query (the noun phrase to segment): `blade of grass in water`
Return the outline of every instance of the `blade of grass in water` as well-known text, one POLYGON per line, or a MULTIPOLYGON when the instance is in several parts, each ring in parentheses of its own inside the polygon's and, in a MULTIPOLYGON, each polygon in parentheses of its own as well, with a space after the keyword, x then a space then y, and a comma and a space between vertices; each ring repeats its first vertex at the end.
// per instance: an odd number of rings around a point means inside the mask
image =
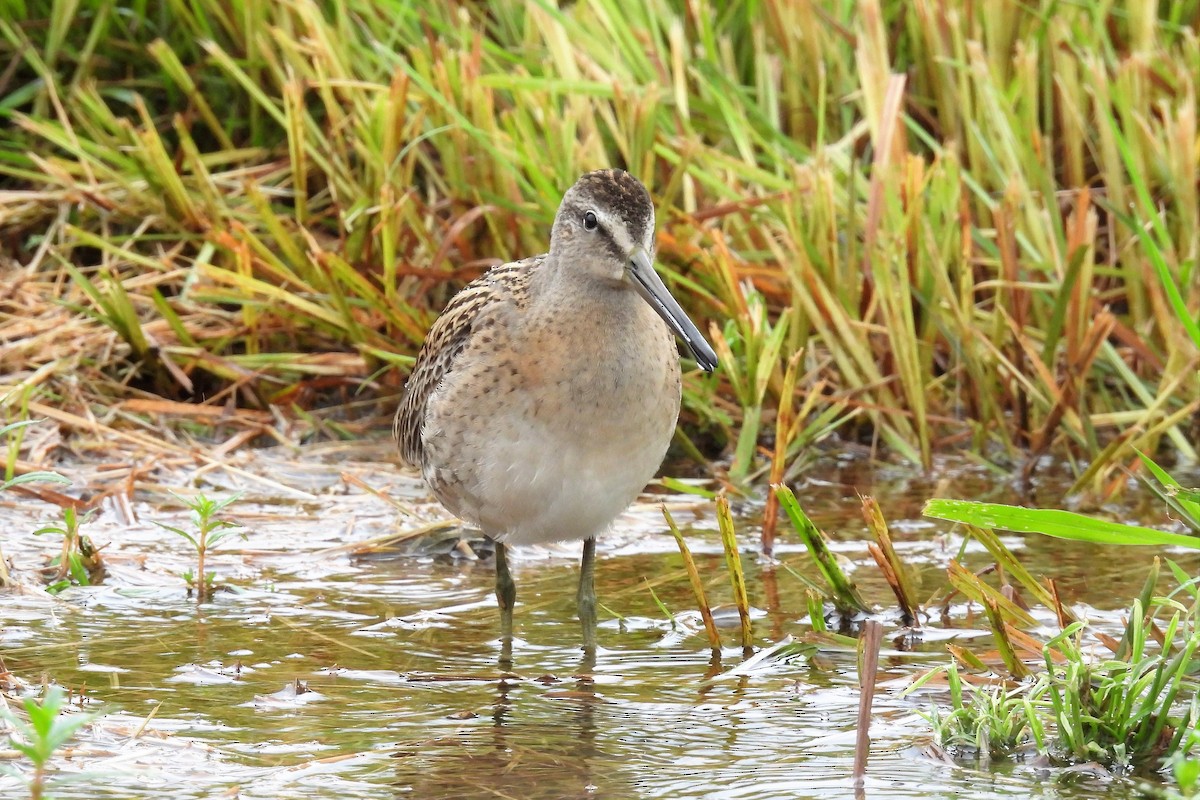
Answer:
POLYGON ((1200 550, 1200 538, 1161 531, 1155 529, 1106 521, 1068 511, 1053 509, 1032 509, 1008 505, 955 500, 936 499, 928 501, 922 513, 927 516, 971 525, 981 528, 1001 529, 1026 533, 1037 533, 1058 538, 1101 544, 1137 546, 1180 547, 1200 550))
POLYGON ((679 529, 665 505, 661 509, 670 530, 676 541, 693 591, 711 649, 719 654, 721 647, 721 641, 705 593, 703 583, 689 549, 679 529))
POLYGON ((853 583, 844 573, 835 556, 830 550, 823 534, 815 526, 803 511, 791 489, 782 485, 773 487, 784 510, 801 540, 806 546, 811 557, 832 592, 832 600, 841 613, 851 613, 855 611, 869 611, 853 583))
POLYGON ((717 519, 736 607, 739 615, 742 649, 748 652, 753 648, 753 635, 746 584, 736 537, 734 524, 727 496, 719 496, 716 501, 717 519))
POLYGON ((1073 615, 1061 606, 1048 588, 1037 580, 1011 551, 1005 546, 991 529, 972 525, 969 529, 972 537, 985 547, 1005 573, 1013 578, 1047 608, 1057 612, 1061 609, 1067 622, 1074 621, 1073 615))
POLYGON ((869 544, 869 549, 896 597, 907 625, 918 625, 920 611, 907 569, 896 553, 893 544, 891 534, 878 503, 873 497, 862 497, 862 511, 868 525, 876 539, 876 543, 869 544))

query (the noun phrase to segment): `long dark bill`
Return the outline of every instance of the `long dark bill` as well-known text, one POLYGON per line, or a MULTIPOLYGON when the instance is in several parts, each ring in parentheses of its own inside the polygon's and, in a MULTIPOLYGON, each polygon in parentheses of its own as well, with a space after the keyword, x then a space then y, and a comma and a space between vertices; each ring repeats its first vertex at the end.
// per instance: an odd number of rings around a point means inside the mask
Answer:
POLYGON ((637 247, 629 255, 629 271, 640 296, 653 307, 676 335, 682 339, 694 356, 699 366, 707 372, 712 372, 718 364, 718 358, 714 350, 670 293, 666 286, 656 272, 648 255, 644 249, 637 247))

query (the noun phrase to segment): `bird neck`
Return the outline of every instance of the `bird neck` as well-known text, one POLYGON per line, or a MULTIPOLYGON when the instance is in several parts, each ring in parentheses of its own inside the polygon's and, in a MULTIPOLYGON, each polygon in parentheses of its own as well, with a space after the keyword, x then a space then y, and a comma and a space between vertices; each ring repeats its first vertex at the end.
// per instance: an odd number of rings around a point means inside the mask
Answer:
POLYGON ((552 258, 534 278, 534 290, 543 302, 574 308, 588 305, 625 302, 631 297, 637 298, 627 280, 623 280, 622 272, 606 273, 603 264, 582 263, 578 262, 566 264, 560 259, 552 258))
POLYGON ((565 325, 571 332, 571 337, 577 340, 596 339, 580 346, 599 347, 617 344, 626 331, 637 330, 639 314, 645 304, 628 283, 585 274, 581 275, 559 276, 548 281, 537 300, 539 316, 544 313, 547 325, 565 325))

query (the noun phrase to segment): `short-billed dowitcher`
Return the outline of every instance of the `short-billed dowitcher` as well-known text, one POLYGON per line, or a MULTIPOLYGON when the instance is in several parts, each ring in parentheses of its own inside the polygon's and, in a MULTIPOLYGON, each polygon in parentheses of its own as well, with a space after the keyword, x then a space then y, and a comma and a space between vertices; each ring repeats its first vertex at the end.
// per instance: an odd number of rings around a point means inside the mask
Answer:
POLYGON ((684 340, 700 367, 709 372, 717 366, 717 355, 654 272, 655 214, 649 193, 638 180, 620 169, 586 173, 566 192, 553 223, 549 253, 496 267, 458 292, 435 322, 421 348, 393 426, 404 461, 419 468, 442 505, 496 542, 496 589, 505 643, 511 642, 515 587, 507 566, 506 545, 583 539, 584 545, 577 601, 587 651, 595 648, 594 539, 636 498, 660 466, 677 422, 681 398, 681 374, 672 332, 684 340))

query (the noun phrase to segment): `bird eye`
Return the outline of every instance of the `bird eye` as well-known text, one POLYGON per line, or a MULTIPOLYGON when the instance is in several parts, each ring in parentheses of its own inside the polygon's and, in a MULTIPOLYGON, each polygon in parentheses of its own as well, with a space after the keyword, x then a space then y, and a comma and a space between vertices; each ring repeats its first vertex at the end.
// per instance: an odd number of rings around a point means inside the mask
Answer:
POLYGON ((596 229, 598 225, 598 219, 595 213, 589 210, 584 215, 584 228, 590 231, 596 229))

